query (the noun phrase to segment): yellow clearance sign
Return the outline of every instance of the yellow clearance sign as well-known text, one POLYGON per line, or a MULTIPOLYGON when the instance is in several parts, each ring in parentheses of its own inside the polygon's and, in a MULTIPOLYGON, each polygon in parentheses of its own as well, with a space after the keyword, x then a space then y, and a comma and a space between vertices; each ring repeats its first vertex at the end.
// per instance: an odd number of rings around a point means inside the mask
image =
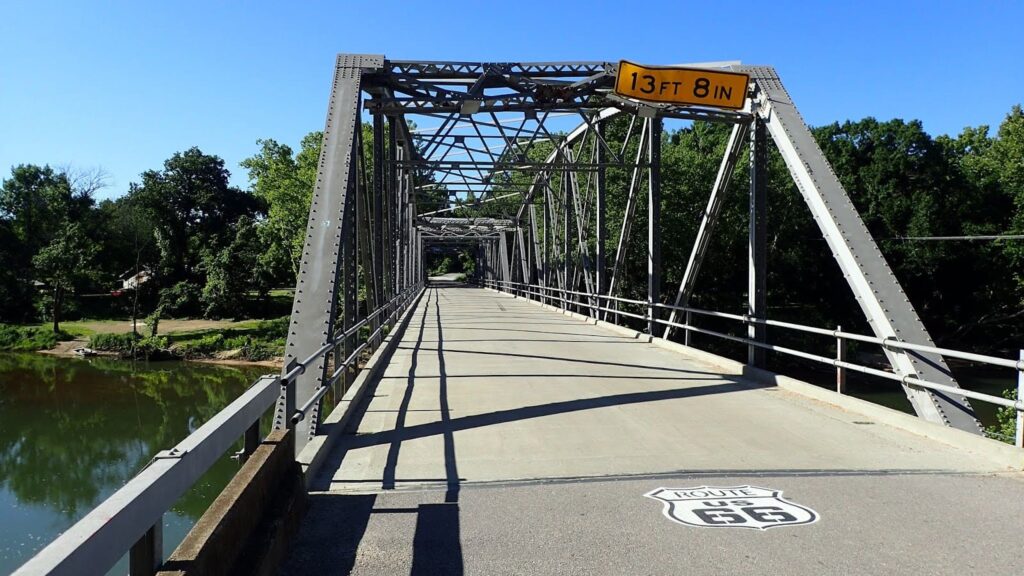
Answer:
POLYGON ((641 66, 624 60, 619 63, 615 91, 618 95, 652 102, 704 106, 733 109, 742 109, 745 103, 749 79, 747 74, 695 68, 641 66))

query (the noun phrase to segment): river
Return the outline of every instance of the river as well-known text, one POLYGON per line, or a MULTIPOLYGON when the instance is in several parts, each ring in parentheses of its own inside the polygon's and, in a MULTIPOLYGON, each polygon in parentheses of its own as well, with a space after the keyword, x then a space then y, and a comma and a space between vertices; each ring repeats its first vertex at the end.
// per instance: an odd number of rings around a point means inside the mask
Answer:
MULTIPOLYGON (((172 447, 239 395, 260 375, 274 370, 262 367, 230 367, 182 362, 135 363, 109 359, 67 359, 34 354, 0 354, 0 575, 11 572, 140 471, 158 451, 172 447)), ((238 464, 225 455, 164 517, 164 554, 170 553, 238 469, 238 464)))

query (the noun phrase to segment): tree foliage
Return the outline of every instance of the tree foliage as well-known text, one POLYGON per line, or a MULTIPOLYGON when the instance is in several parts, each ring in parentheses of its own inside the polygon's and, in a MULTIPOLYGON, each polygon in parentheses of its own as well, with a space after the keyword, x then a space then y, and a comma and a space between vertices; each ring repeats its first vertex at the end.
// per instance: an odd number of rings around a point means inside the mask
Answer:
POLYGON ((241 217, 253 218, 262 213, 262 205, 254 194, 229 186, 229 173, 219 157, 205 154, 196 147, 181 153, 176 153, 164 163, 164 170, 143 172, 141 185, 134 185, 128 194, 146 213, 153 224, 159 255, 157 270, 161 285, 167 287, 161 294, 161 307, 170 315, 198 315, 202 309, 201 295, 207 279, 208 265, 234 238, 237 223, 241 217))
MULTIPOLYGON (((249 191, 232 186, 223 159, 194 148, 173 154, 159 169, 145 171, 124 196, 96 203, 91 196, 102 180, 47 166, 18 165, 0 185, 0 321, 24 321, 80 314, 89 304, 79 294, 117 292, 122 277, 148 269, 154 278, 130 294, 137 305, 113 297, 122 312, 234 317, 261 313, 272 288, 292 286, 300 263, 311 195, 317 175, 322 133, 312 131, 294 148, 271 139, 259 140, 255 154, 241 163, 248 173, 249 191)), ((1024 233, 1024 111, 1015 106, 995 132, 984 126, 965 128, 960 135, 932 138, 917 121, 863 119, 817 127, 813 132, 865 222, 929 329, 944 344, 998 349, 1024 336, 1024 242, 918 242, 906 237, 1024 233)), ((773 316, 820 325, 857 326, 859 311, 779 153, 769 154, 768 299, 773 316)), ((664 264, 662 294, 670 299, 682 275, 730 128, 697 122, 664 133, 662 145, 662 232, 664 264)), ((746 286, 747 168, 743 161, 736 169, 693 301, 697 306, 734 311, 743 307, 746 286)), ((560 206, 564 174, 554 172, 546 182, 527 171, 492 174, 493 193, 487 199, 465 194, 454 201, 430 173, 417 174, 415 197, 419 214, 449 207, 452 216, 514 217, 522 198, 493 198, 534 185, 538 192, 531 210, 542 219, 544 198, 560 206)), ((640 297, 646 292, 646 184, 641 180, 621 274, 620 294, 640 297)), ((610 167, 607 172, 608 255, 615 255, 633 171, 610 167)), ((372 125, 363 123, 358 136, 369 165, 358 174, 365 194, 372 189, 372 125)), ((608 124, 605 137, 618 151, 631 122, 622 116, 608 124)), ((537 140, 524 152, 531 161, 544 161, 554 149, 550 140, 537 140)), ((596 141, 587 137, 570 152, 580 158, 590 154, 596 141)), ((637 152, 635 136, 621 155, 632 159, 637 152)), ((564 242, 561 230, 545 241, 564 242)), ((467 269, 472 262, 467 252, 459 258, 467 269)))
POLYGON ((322 132, 311 132, 303 138, 298 152, 294 154, 291 148, 272 139, 259 140, 260 151, 255 155, 244 160, 241 165, 248 170, 250 183, 254 194, 268 206, 267 217, 260 228, 260 236, 267 249, 261 259, 263 266, 282 276, 297 275, 299 266, 311 195, 315 182, 322 138, 322 132))

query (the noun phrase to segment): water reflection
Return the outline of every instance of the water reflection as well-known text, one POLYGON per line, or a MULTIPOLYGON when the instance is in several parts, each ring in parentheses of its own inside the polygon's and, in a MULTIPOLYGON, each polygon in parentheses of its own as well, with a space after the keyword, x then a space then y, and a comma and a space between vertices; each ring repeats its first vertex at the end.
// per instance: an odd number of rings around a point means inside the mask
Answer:
MULTIPOLYGON (((216 413, 268 369, 227 367, 178 363, 134 363, 104 359, 62 359, 33 354, 0 354, 0 574, 11 571, 95 506, 146 465, 155 453, 174 445, 216 413)), ((235 472, 238 466, 224 457, 166 516, 165 547, 171 550, 235 472)))

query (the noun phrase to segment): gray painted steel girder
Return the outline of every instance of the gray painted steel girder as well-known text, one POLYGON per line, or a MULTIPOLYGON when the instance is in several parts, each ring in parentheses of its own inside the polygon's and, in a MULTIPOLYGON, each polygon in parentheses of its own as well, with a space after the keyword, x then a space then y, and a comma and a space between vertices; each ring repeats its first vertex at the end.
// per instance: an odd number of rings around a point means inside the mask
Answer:
MULTIPOLYGON (((766 123, 769 132, 779 149, 797 185, 853 291, 876 336, 930 346, 934 343, 809 130, 772 67, 740 66, 736 70, 749 73, 757 87, 758 114, 766 123)), ((903 387, 917 414, 924 419, 979 434, 981 427, 966 397, 934 392, 904 384, 903 387)), ((885 350, 896 373, 957 387, 946 362, 939 355, 910 351, 885 350)))
MULTIPOLYGON (((779 148, 876 335, 928 345, 931 340, 778 79, 771 67, 730 67, 751 73, 759 104, 756 111, 779 148)), ((331 103, 322 166, 316 194, 327 188, 344 198, 354 130, 357 121, 360 84, 381 102, 403 92, 411 98, 429 101, 481 101, 483 87, 500 87, 502 79, 524 90, 567 85, 556 78, 580 78, 572 87, 579 96, 582 83, 606 84, 615 67, 607 63, 479 63, 386 61, 381 57, 340 56, 331 103), (346 125, 331 130, 343 113, 346 125)), ((337 268, 337 257, 330 257, 329 234, 340 231, 342 218, 329 218, 346 203, 315 194, 314 202, 329 202, 310 215, 310 231, 293 314, 293 327, 301 320, 305 337, 294 334, 289 339, 288 360, 302 359, 301 351, 315 350, 319 335, 314 326, 333 327, 334 312, 325 306, 333 299, 336 275, 328 281, 324 275, 337 268), (331 287, 317 290, 309 284, 314 274, 331 287), (302 302, 313 302, 312 310, 302 302)), ((555 162, 559 153, 597 123, 622 113, 636 113, 643 117, 688 117, 746 125, 753 112, 745 111, 724 115, 697 108, 648 106, 602 93, 613 108, 604 108, 558 144, 548 162, 555 162)), ((980 428, 966 399, 904 386, 920 417, 977 433, 980 428)), ((502 230, 526 231, 519 227, 539 182, 534 179, 512 227, 490 225, 485 232, 498 235, 498 242, 491 242, 489 260, 504 279, 511 279, 511 248, 519 247, 521 259, 531 243, 517 237, 510 243, 502 230)), ((889 358, 898 373, 956 385, 940 356, 902 351, 888 351, 889 358)), ((413 225, 423 227, 422 231, 412 230, 415 276, 421 276, 423 232, 444 234, 447 241, 464 230, 460 224, 438 228, 413 217, 413 225)), ((308 387, 314 388, 319 367, 301 376, 295 388, 300 399, 308 387)), ((430 167, 437 159, 426 160, 411 149, 410 154, 391 163, 430 167)), ((470 161, 474 168, 492 168, 501 162, 491 158, 484 162, 470 161)), ((450 116, 452 120, 469 120, 476 110, 450 116)), ((531 102, 532 111, 543 110, 546 102, 531 102)), ((458 169, 469 169, 467 162, 457 162, 458 169)), ((725 162, 727 172, 735 160, 734 156, 725 162)), ((413 111, 396 109, 395 116, 413 111)))
MULTIPOLYGON (((350 219, 345 217, 346 198, 355 175, 353 163, 354 132, 358 129, 361 80, 363 68, 383 66, 384 56, 360 55, 339 55, 337 60, 316 184, 314 188, 306 236, 290 321, 282 374, 287 374, 295 362, 301 362, 323 347, 335 332, 337 321, 337 300, 342 237, 353 232, 350 219)), ((284 386, 275 413, 275 427, 285 427, 298 406, 304 404, 326 380, 328 367, 326 357, 321 355, 312 366, 299 375, 291 385, 284 386)), ((314 408, 313 412, 296 425, 296 451, 301 451, 315 430, 319 412, 314 408)))

